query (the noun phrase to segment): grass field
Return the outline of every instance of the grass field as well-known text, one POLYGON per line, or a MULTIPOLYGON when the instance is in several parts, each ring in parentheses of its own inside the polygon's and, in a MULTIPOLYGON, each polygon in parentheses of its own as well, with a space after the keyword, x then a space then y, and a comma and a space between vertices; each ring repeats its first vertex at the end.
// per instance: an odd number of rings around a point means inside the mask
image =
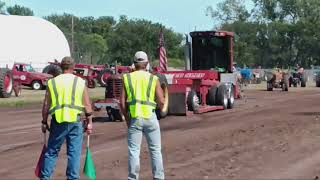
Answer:
MULTIPOLYGON (((31 90, 30 88, 26 87, 27 88, 23 88, 22 91, 21 96, 17 97, 14 96, 14 93, 11 94, 13 95, 9 98, 0 98, 0 107, 21 107, 25 106, 32 105, 42 104, 44 98, 45 90, 31 90)), ((105 89, 101 87, 96 87, 98 88, 90 89, 89 88, 89 93, 91 100, 101 99, 104 98, 104 93, 105 89)))

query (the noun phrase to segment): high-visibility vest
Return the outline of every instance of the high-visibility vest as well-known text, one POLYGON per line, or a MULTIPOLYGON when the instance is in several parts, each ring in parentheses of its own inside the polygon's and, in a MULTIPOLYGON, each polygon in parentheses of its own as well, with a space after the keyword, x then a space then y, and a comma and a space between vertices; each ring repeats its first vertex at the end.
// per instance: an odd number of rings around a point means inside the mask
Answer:
POLYGON ((72 74, 62 74, 48 81, 48 86, 51 96, 51 106, 49 112, 50 114, 55 116, 56 121, 59 123, 66 122, 77 122, 79 114, 84 113, 83 96, 85 85, 85 81, 82 79, 72 74))
POLYGON ((124 74, 123 76, 124 84, 127 96, 127 102, 129 106, 129 109, 131 118, 137 118, 150 119, 154 110, 156 107, 155 96, 156 86, 158 79, 158 77, 149 73, 150 72, 142 71, 135 71, 133 72, 128 74, 124 74))

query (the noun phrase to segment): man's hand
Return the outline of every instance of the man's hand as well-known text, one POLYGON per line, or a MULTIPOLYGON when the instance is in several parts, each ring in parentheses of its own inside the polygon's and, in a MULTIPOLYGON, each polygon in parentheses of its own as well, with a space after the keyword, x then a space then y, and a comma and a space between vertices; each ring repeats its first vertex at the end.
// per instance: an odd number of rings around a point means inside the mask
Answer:
POLYGON ((42 121, 42 124, 41 129, 43 133, 46 133, 47 128, 48 130, 48 125, 47 121, 42 121))
POLYGON ((92 119, 92 115, 88 116, 86 118, 86 129, 85 130, 88 135, 92 134, 93 132, 93 126, 92 119))

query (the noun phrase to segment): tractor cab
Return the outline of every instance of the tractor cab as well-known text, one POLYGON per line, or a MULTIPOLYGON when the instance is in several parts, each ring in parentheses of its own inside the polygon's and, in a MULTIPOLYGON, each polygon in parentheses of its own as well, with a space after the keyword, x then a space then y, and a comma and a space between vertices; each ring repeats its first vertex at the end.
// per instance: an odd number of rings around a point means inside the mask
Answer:
POLYGON ((189 66, 189 70, 215 70, 222 73, 232 73, 233 67, 233 45, 234 33, 230 32, 222 31, 196 31, 190 33, 191 43, 189 41, 187 37, 187 47, 189 58, 187 58, 189 62, 185 63, 189 66))

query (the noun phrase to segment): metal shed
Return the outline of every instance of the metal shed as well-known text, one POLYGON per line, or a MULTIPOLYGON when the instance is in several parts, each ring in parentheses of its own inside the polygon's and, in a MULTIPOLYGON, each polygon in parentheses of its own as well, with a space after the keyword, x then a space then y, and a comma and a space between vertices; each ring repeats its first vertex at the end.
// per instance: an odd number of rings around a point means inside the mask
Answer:
POLYGON ((40 70, 51 61, 57 60, 59 61, 65 56, 70 56, 70 50, 67 39, 59 28, 50 22, 44 19, 37 17, 29 16, 0 15, 0 67, 8 66, 10 68, 14 62, 18 62, 31 63, 35 69, 40 70))

